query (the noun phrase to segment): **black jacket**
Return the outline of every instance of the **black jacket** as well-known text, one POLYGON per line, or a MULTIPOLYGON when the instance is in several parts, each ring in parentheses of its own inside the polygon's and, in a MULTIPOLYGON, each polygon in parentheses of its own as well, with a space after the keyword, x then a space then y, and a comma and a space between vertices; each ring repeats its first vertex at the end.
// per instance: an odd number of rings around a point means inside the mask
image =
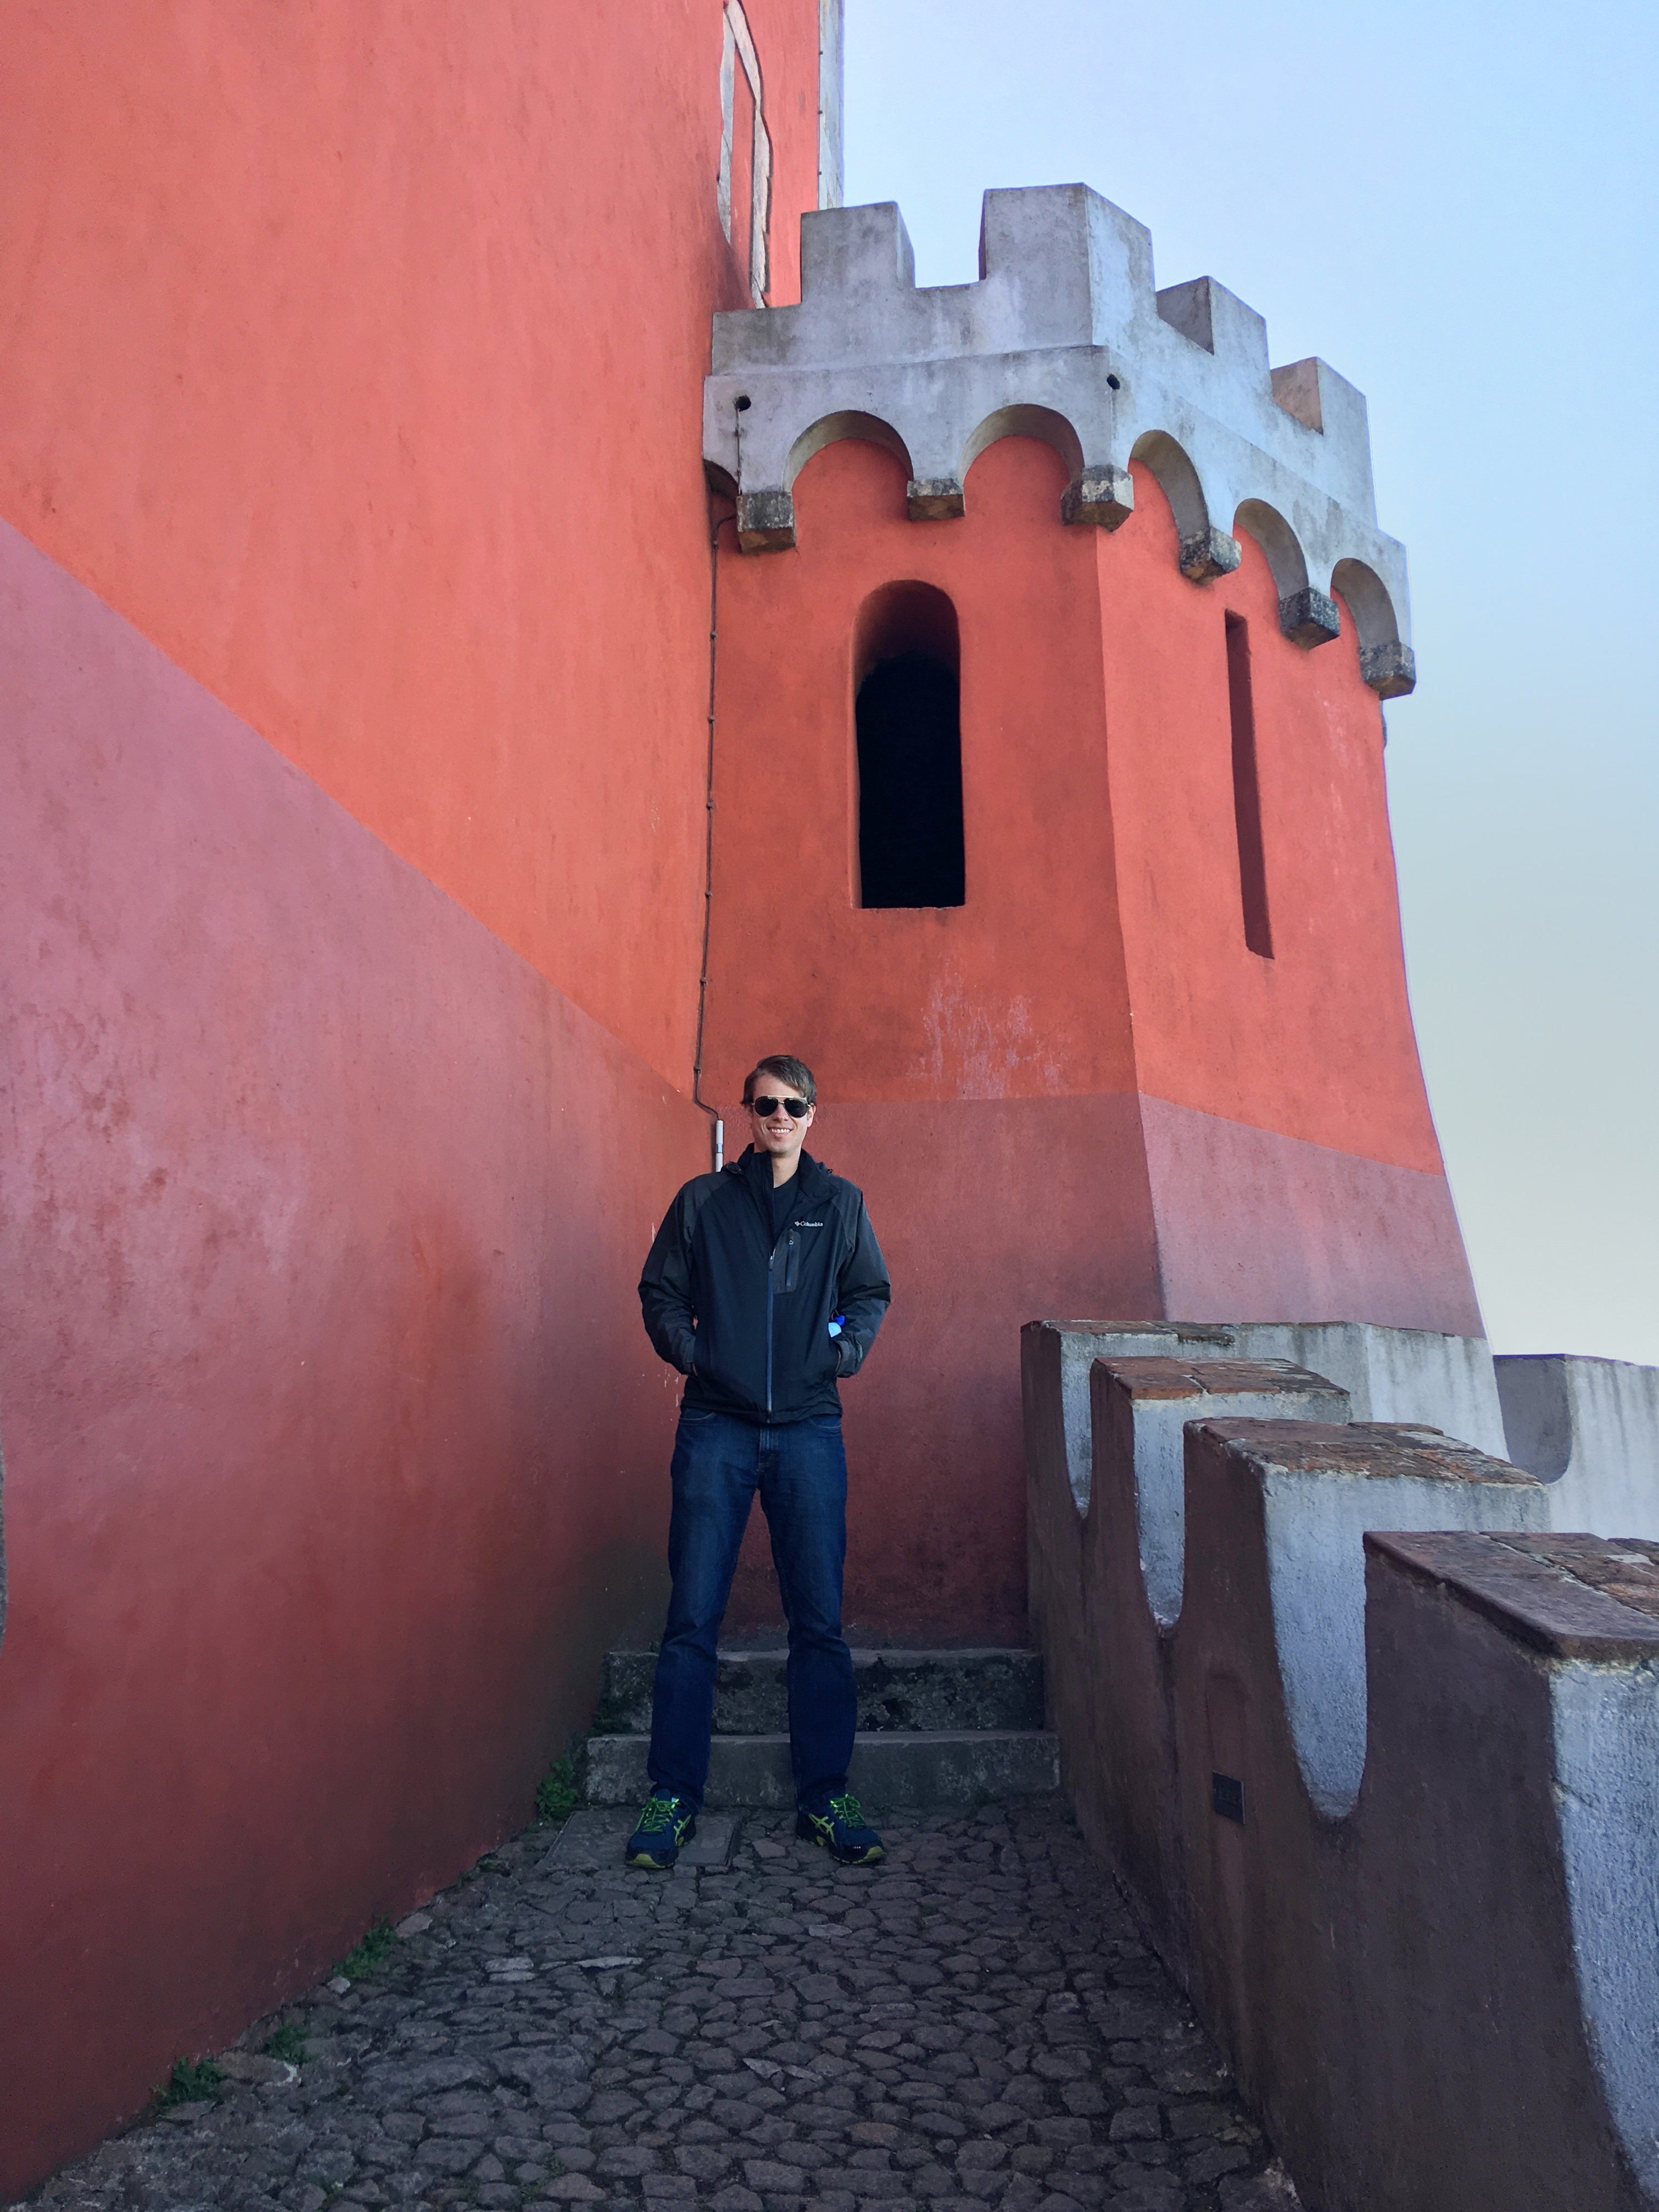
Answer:
POLYGON ((639 1287, 645 1326, 658 1354, 688 1376, 684 1403, 753 1420, 791 1421, 841 1411, 836 1381, 856 1371, 870 1348, 890 1298, 890 1282, 859 1189, 803 1152, 792 1186, 793 1198, 786 1227, 773 1243, 771 1159, 750 1148, 720 1173, 701 1176, 682 1188, 653 1241, 639 1287), (842 1316, 842 1334, 830 1336, 830 1322, 842 1316))

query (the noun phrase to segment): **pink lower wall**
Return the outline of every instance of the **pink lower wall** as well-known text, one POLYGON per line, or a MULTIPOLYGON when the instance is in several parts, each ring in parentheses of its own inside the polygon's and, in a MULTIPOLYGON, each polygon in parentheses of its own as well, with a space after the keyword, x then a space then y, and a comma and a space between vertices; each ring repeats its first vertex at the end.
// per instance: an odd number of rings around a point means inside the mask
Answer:
POLYGON ((1345 1320, 1478 1336, 1484 1329, 1449 1188, 1443 1174, 1364 1158, 1144 1095, 1140 1103, 1166 1317, 1188 1320, 1345 1320))
MULTIPOLYGON (((815 1154, 862 1188, 895 1284, 892 1310, 864 1370, 842 1388, 849 1480, 846 1621, 854 1639, 933 1643, 1021 1643, 1025 1636, 1025 1532, 1020 1389, 1020 1327, 1035 1315, 1158 1311, 1152 1217, 1136 1101, 1131 1095, 920 1103, 836 1103, 831 1068, 818 1067, 824 1102, 810 1144, 815 1154)), ((757 1627, 780 1617, 763 1535, 751 1528, 734 1593, 733 1626, 757 1627)))
POLYGON ((377 1913, 406 1909, 526 1815, 538 1777, 590 1711, 599 1651, 659 1595, 674 1379, 654 1361, 637 1321, 636 1269, 668 1193, 706 1161, 704 1122, 681 1097, 64 572, 0 526, 0 927, 6 951, 0 1185, 0 1405, 9 1610, 0 1654, 0 2197, 14 2194, 142 2101, 175 2055, 211 2049, 327 1966, 377 1913))
MULTIPOLYGON (((927 1644, 1021 1642, 1026 1638, 1025 1509, 1019 1366, 1020 1328, 1032 1318, 1348 1320, 1479 1334, 1480 1321, 1445 1178, 1336 1152, 1140 1095, 969 1100, 935 1103, 836 1103, 832 1066, 817 1065, 823 1103, 811 1149, 863 1188, 895 1282, 894 1305, 865 1370, 843 1389, 849 1474, 846 1624, 854 1640, 927 1644)), ((734 1629, 756 1635, 781 1618, 763 1525, 757 1514, 741 1559, 730 1620, 734 1629)))

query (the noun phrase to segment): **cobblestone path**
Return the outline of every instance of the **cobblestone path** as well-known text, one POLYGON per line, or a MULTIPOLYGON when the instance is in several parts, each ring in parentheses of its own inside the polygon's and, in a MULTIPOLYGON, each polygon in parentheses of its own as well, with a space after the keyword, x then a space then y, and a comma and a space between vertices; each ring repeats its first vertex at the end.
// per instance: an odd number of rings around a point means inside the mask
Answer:
POLYGON ((1105 1871, 1060 1810, 997 1806, 971 1817, 888 1821, 889 1858, 874 1869, 836 1869, 780 1815, 748 1816, 729 1868, 654 1876, 623 1869, 592 1814, 565 1832, 528 1830, 441 1896, 371 1978, 312 1991, 247 2034, 218 2095, 147 2121, 47 2185, 34 2201, 80 2212, 323 2211, 328 2205, 509 2208, 576 2203, 720 2212, 860 2212, 913 2203, 1018 2212, 1280 2212, 1296 2202, 1182 2003, 1134 1932, 1105 1871), (307 2045, 299 2072, 258 2056, 283 2021, 302 2027, 307 2045))

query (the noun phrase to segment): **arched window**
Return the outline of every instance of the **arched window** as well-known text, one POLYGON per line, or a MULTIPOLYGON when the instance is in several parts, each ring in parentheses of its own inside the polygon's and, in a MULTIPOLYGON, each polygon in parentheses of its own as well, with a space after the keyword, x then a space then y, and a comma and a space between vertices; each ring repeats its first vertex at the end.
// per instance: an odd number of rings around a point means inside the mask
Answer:
POLYGON ((861 609, 855 639, 856 726, 859 798, 860 903, 866 908, 960 907, 964 902, 964 862, 959 702, 959 640, 955 609, 945 593, 918 581, 884 586, 861 609))

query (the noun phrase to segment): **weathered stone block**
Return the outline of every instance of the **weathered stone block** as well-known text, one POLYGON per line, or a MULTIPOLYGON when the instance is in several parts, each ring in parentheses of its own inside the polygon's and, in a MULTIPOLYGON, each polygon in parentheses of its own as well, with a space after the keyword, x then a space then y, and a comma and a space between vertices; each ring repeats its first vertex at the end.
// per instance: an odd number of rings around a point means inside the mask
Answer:
POLYGON ((1416 686, 1415 657, 1412 648, 1395 640, 1360 649, 1361 674, 1366 683, 1384 699, 1410 695, 1416 686))
POLYGON ((741 550, 750 553, 793 549, 795 543, 795 520, 793 498, 788 491, 774 488, 738 494, 736 532, 741 550))
POLYGON ((956 478, 948 477, 911 480, 907 488, 907 513, 912 521, 957 519, 965 513, 963 485, 956 478))
POLYGON ((1327 593, 1310 586, 1281 597, 1279 610, 1281 629, 1285 635, 1308 650, 1334 640, 1340 633, 1340 617, 1335 603, 1327 593))
POLYGON ((1182 539, 1178 550, 1178 564, 1183 574, 1198 583, 1236 571, 1242 557, 1238 539, 1224 532, 1212 527, 1182 539))
POLYGON ((1066 489, 1061 500, 1061 519, 1066 525, 1091 525, 1114 531, 1127 520, 1133 510, 1133 482, 1127 471, 1110 465, 1085 468, 1066 489))

